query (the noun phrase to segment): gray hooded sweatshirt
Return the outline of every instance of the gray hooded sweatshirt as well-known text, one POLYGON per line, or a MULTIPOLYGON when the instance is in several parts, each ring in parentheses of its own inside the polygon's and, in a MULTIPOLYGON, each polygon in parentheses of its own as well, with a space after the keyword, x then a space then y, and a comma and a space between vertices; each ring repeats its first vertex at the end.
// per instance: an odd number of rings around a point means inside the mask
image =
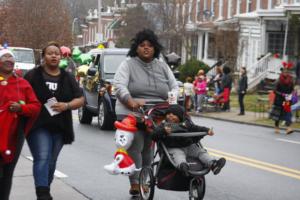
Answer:
POLYGON ((172 90, 178 91, 178 85, 174 75, 166 63, 155 58, 152 62, 148 63, 143 62, 140 58, 136 57, 132 57, 122 62, 116 73, 114 77, 114 85, 116 93, 117 100, 116 105, 116 115, 128 115, 131 111, 124 105, 120 102, 127 102, 128 98, 131 97, 134 99, 145 99, 147 102, 153 100, 167 100, 168 96, 168 92, 172 90))

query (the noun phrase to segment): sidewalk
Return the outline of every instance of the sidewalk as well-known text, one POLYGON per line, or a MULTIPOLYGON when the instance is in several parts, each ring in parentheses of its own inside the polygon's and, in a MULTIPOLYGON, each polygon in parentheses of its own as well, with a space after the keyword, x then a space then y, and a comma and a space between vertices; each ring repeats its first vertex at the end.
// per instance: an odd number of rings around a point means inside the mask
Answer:
MULTIPOLYGON (((36 199, 32 173, 32 161, 28 160, 28 159, 21 155, 19 159, 18 164, 15 171, 13 183, 13 187, 11 193, 11 200, 34 200, 36 199)), ((204 112, 200 113, 190 112, 189 114, 193 116, 197 116, 232 122, 248 124, 273 128, 273 126, 264 124, 258 124, 257 120, 268 117, 268 113, 262 113, 246 112, 246 115, 241 116, 237 115, 238 111, 237 108, 232 108, 230 112, 204 112)), ((69 185, 64 182, 63 179, 55 178, 51 188, 54 197, 58 200, 87 200, 87 198, 80 194, 76 189, 69 185)), ((295 129, 295 131, 300 132, 300 129, 295 129)))
MULTIPOLYGON (((231 108, 230 112, 225 112, 221 111, 215 112, 210 111, 208 112, 203 112, 199 113, 193 112, 188 113, 193 116, 197 116, 215 119, 225 121, 239 123, 252 125, 259 126, 274 128, 273 123, 271 125, 261 122, 257 122, 263 119, 267 119, 269 114, 265 112, 266 113, 257 113, 248 111, 247 110, 245 115, 238 115, 239 111, 238 108, 231 108)), ((296 132, 300 132, 300 129, 295 128, 294 131, 296 132)), ((283 126, 279 127, 284 130, 286 128, 283 126)))
MULTIPOLYGON (((34 200, 36 199, 34 182, 33 183, 32 168, 32 162, 21 155, 18 162, 14 175, 13 184, 11 193, 10 198, 10 200, 34 200)), ((53 192, 54 199, 59 200, 87 200, 87 198, 86 198, 71 186, 64 183, 61 179, 55 178, 53 182, 51 187, 53 192)))

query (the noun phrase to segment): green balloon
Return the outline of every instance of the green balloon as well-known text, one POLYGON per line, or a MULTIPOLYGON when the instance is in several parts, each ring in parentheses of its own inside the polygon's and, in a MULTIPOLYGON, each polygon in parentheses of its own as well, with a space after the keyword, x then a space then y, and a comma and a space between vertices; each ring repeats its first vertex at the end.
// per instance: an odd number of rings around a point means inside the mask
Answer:
POLYGON ((68 60, 66 59, 61 59, 59 65, 60 68, 65 69, 67 68, 68 64, 68 60))
POLYGON ((77 47, 75 47, 72 52, 72 56, 73 58, 81 55, 82 54, 81 50, 77 47))
POLYGON ((92 60, 92 56, 90 54, 86 53, 82 54, 78 57, 80 58, 80 63, 83 64, 89 64, 92 60))
POLYGON ((78 56, 72 56, 72 58, 75 62, 79 63, 80 61, 80 55, 78 56))

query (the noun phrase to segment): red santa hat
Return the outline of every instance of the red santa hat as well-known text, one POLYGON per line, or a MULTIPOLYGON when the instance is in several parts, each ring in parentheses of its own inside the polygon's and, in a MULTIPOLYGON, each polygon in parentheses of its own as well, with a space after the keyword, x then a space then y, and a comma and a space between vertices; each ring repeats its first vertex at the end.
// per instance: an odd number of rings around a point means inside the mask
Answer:
POLYGON ((117 129, 119 129, 130 132, 136 132, 137 130, 136 123, 137 125, 136 117, 130 114, 128 116, 124 118, 121 122, 117 121, 116 120, 114 124, 117 129))

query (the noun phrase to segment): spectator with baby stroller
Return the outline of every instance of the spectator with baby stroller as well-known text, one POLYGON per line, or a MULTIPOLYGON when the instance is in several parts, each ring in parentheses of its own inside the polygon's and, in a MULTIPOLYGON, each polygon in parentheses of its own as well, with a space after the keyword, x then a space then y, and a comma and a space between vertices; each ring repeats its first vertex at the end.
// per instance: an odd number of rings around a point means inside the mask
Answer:
POLYGON ((232 86, 232 78, 230 74, 231 71, 229 67, 228 66, 224 66, 223 71, 223 73, 221 81, 221 91, 219 95, 215 95, 214 98, 216 101, 216 103, 220 102, 224 103, 223 104, 222 110, 225 111, 229 111, 230 109, 230 93, 232 86))
POLYGON ((172 133, 181 132, 179 133, 192 132, 207 132, 211 137, 214 133, 213 130, 206 127, 199 126, 192 123, 190 119, 185 119, 184 115, 184 111, 182 107, 178 105, 171 105, 166 112, 166 117, 164 121, 160 125, 154 129, 152 139, 157 140, 161 139, 165 141, 164 142, 171 157, 176 165, 177 168, 183 171, 183 172, 187 177, 189 174, 189 166, 186 159, 187 156, 192 157, 199 159, 202 164, 206 167, 212 170, 215 175, 219 173, 224 166, 226 162, 225 158, 221 158, 217 160, 208 154, 206 150, 200 145, 198 143, 203 136, 192 138, 171 138, 165 137, 172 133))
MULTIPOLYGON (((118 122, 128 115, 128 114, 136 111, 147 102, 167 100, 169 91, 178 91, 178 85, 174 76, 167 64, 159 59, 160 53, 163 48, 159 42, 158 38, 152 30, 144 29, 136 34, 132 41, 128 55, 129 59, 124 60, 119 67, 114 78, 114 84, 116 91, 116 95, 117 99, 115 108, 118 122)), ((135 133, 133 142, 128 150, 128 154, 132 157, 137 168, 151 165, 153 154, 152 141, 150 136, 142 127, 135 133)), ((129 193, 132 195, 138 195, 140 190, 138 185, 139 179, 139 172, 135 172, 132 176, 129 176, 130 186, 129 193)))

